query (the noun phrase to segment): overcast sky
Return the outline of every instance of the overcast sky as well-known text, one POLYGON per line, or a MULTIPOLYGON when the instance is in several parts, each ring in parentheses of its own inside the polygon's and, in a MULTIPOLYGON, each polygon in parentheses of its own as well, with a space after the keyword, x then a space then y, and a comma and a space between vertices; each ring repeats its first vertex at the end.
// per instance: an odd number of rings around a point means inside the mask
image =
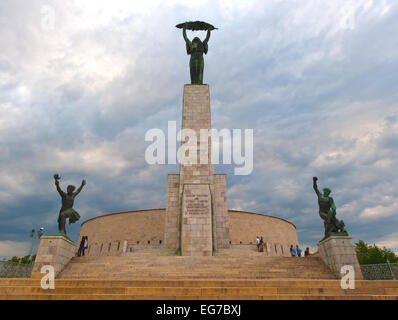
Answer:
MULTIPOLYGON (((148 165, 144 156, 149 143, 144 140, 146 131, 152 128, 167 129, 167 120, 181 122, 183 85, 190 82, 189 62, 181 32, 175 25, 188 20, 203 20, 220 28, 211 34, 208 53, 205 57, 204 82, 210 85, 213 128, 248 128, 254 130, 254 170, 250 176, 233 176, 234 165, 216 165, 216 173, 227 173, 228 207, 274 215, 288 220, 296 224, 300 245, 314 247, 323 236, 323 223, 318 214, 316 197, 312 187, 312 176, 319 176, 319 188, 330 187, 337 207, 337 216, 344 221, 355 242, 362 240, 398 250, 398 70, 398 3, 391 1, 354 0, 314 1, 310 0, 210 1, 77 1, 1 0, 0 9, 0 256, 25 255, 30 251, 29 231, 44 226, 46 233, 57 233, 57 218, 60 207, 60 198, 54 186, 53 173, 59 173, 63 190, 69 183, 79 186, 83 177, 88 183, 73 206, 82 215, 79 222, 66 226, 72 240, 77 240, 81 222, 104 213, 166 206, 167 174, 178 173, 178 165, 148 165)), ((189 32, 189 37, 206 35, 202 32, 189 32)))

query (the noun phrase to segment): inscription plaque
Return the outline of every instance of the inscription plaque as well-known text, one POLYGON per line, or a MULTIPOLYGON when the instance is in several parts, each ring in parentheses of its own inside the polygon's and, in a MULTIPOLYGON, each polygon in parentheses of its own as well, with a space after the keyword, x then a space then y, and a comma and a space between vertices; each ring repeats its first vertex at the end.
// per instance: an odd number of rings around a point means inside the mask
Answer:
POLYGON ((209 185, 205 184, 184 184, 182 209, 183 207, 182 242, 181 246, 183 255, 212 255, 212 233, 211 198, 209 185))

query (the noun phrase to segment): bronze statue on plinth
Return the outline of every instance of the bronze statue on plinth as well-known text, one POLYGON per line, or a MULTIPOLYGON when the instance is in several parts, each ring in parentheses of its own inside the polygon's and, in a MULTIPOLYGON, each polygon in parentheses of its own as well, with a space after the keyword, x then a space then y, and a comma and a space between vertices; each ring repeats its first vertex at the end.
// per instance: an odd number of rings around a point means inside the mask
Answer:
POLYGON ((177 28, 183 29, 183 37, 186 43, 187 54, 191 55, 190 62, 190 70, 191 84, 203 84, 203 76, 204 64, 203 53, 207 55, 208 49, 208 43, 210 36, 210 31, 217 29, 213 26, 205 22, 197 21, 192 22, 187 22, 176 25, 177 28), (186 35, 186 29, 194 31, 199 30, 207 31, 206 39, 202 42, 199 37, 195 37, 191 42, 186 35))
POLYGON ((73 206, 75 197, 79 194, 86 182, 87 181, 83 180, 81 186, 74 192, 76 186, 70 185, 67 186, 67 192, 62 191, 59 185, 60 176, 58 174, 54 174, 56 188, 62 199, 62 206, 59 213, 58 221, 58 225, 59 233, 66 235, 66 228, 65 230, 66 219, 69 218, 69 224, 76 222, 80 219, 80 215, 72 208, 73 206))
POLYGON ((324 220, 325 233, 324 237, 321 241, 331 236, 348 236, 343 220, 338 220, 336 217, 336 207, 333 198, 329 196, 331 192, 331 188, 323 188, 323 193, 321 194, 318 189, 317 184, 318 177, 313 177, 313 187, 318 198, 319 212, 320 217, 324 220))

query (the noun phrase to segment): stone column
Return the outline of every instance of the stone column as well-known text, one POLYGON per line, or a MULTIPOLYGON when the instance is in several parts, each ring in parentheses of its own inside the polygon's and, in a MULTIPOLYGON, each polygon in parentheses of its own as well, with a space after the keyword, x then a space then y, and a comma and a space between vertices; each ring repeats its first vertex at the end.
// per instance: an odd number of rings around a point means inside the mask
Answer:
POLYGON ((169 175, 167 200, 165 242, 167 248, 180 248, 183 255, 212 255, 212 249, 209 254, 209 246, 214 249, 229 247, 229 219, 226 200, 226 187, 225 176, 214 175, 211 150, 212 146, 210 132, 211 126, 209 85, 184 85, 182 121, 182 130, 187 130, 194 134, 195 138, 184 141, 180 144, 186 149, 182 156, 185 161, 180 163, 180 175, 169 175))
POLYGON ((318 251, 322 259, 330 269, 337 277, 341 279, 343 275, 340 272, 342 266, 349 265, 353 267, 355 272, 355 279, 363 279, 362 274, 352 239, 350 236, 331 236, 326 239, 319 242, 318 245, 318 251))
POLYGON ((50 265, 54 267, 55 275, 56 276, 61 272, 75 254, 77 248, 74 242, 62 236, 42 236, 32 272, 31 278, 40 278, 45 275, 40 273, 42 266, 46 265, 50 265))

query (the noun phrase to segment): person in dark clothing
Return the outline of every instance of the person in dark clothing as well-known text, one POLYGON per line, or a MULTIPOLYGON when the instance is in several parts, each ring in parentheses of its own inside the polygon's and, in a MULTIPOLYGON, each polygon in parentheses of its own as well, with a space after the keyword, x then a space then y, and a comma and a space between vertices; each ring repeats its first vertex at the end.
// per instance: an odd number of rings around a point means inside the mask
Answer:
POLYGON ((86 236, 84 237, 83 250, 82 255, 84 256, 85 254, 86 249, 87 251, 88 245, 88 237, 86 236))
POLYGON ((77 254, 77 255, 79 258, 82 254, 84 249, 84 245, 85 237, 84 235, 81 240, 77 254))
POLYGON ((259 251, 262 252, 264 251, 264 246, 263 248, 264 242, 263 237, 261 236, 259 244, 259 251))
POLYGON ((310 254, 309 247, 307 247, 304 254, 305 257, 310 256, 310 254))

